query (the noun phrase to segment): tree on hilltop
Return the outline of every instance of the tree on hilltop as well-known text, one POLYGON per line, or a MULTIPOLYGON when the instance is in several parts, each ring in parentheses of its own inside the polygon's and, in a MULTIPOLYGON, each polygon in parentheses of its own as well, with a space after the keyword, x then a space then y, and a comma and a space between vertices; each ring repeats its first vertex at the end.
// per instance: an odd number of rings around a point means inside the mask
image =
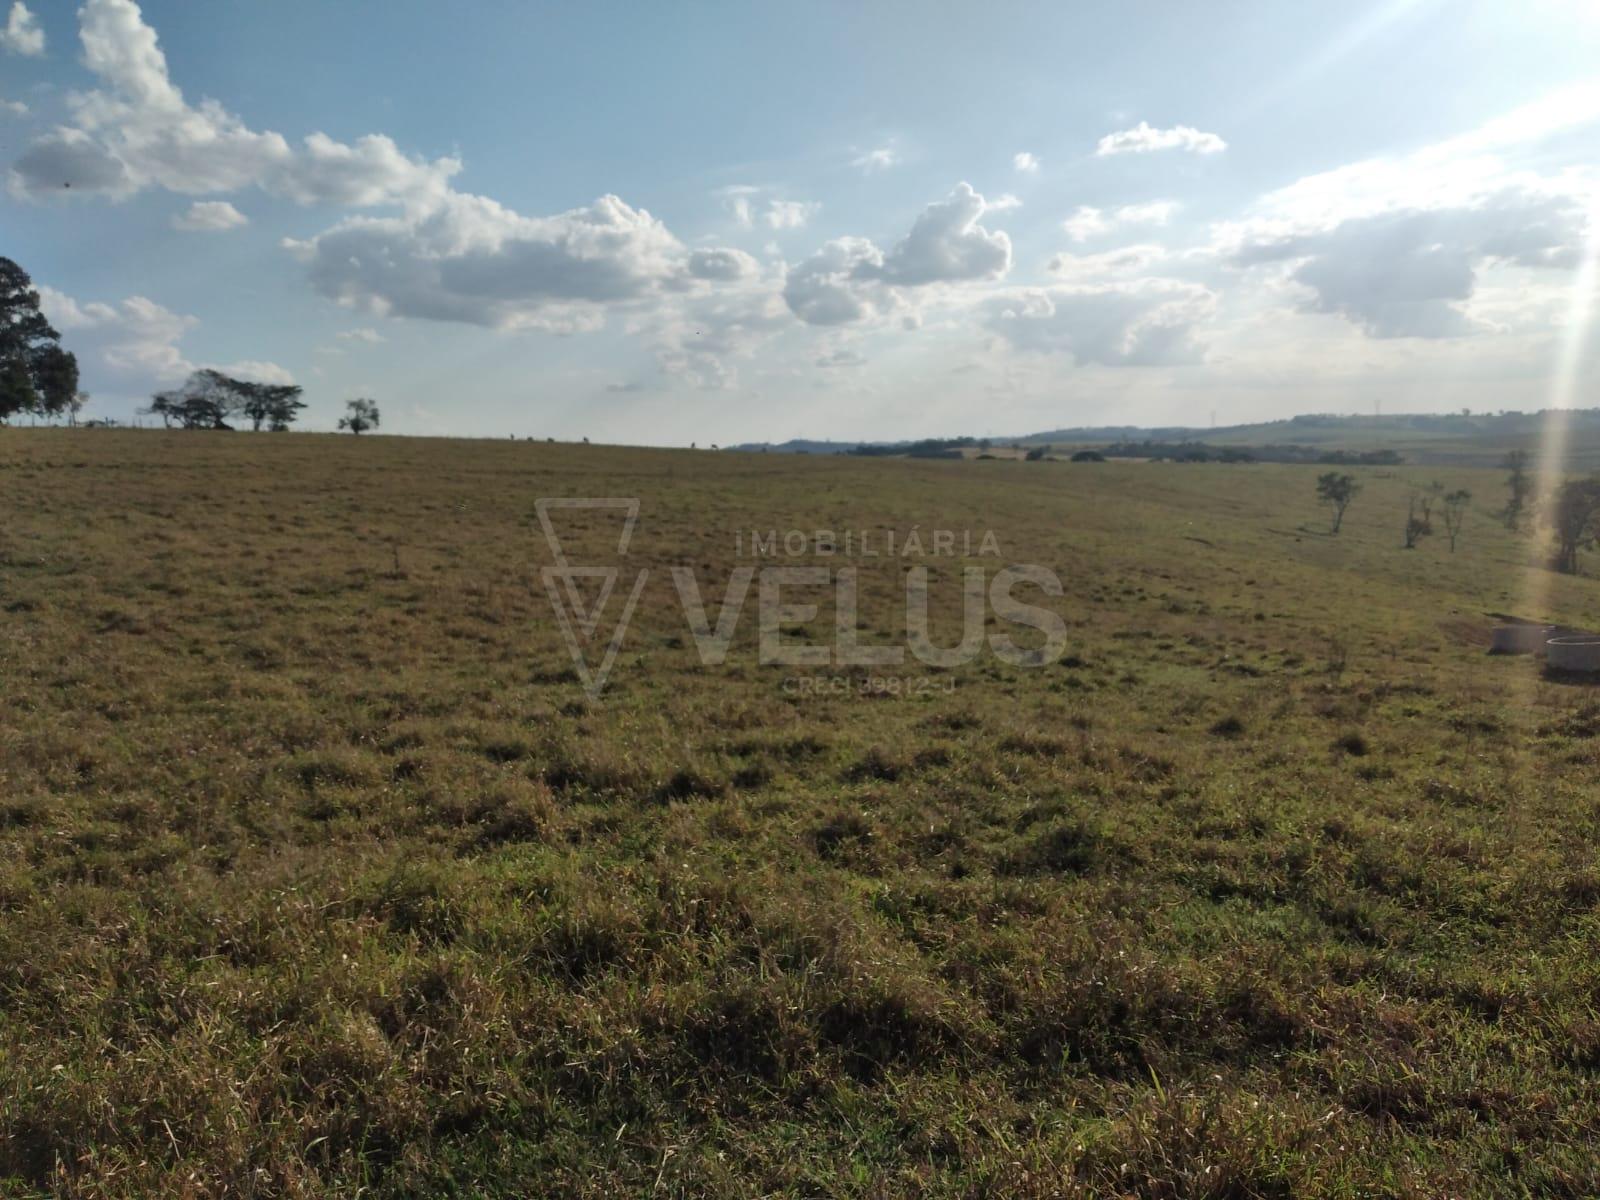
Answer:
POLYGON ((305 406, 300 400, 302 390, 299 386, 263 383, 237 379, 214 369, 207 368, 193 372, 180 388, 155 394, 146 412, 161 417, 168 428, 176 426, 187 429, 231 429, 228 417, 242 417, 251 421, 253 430, 260 431, 264 425, 274 432, 286 431, 305 406))
POLYGON ((257 383, 241 383, 242 398, 239 412, 252 421, 253 430, 259 432, 264 423, 271 432, 285 432, 305 407, 300 398, 304 390, 297 385, 288 385, 257 383))
POLYGON ((240 395, 236 387, 237 382, 213 369, 202 369, 192 373, 181 387, 155 394, 146 412, 161 417, 168 428, 176 424, 179 428, 224 430, 232 428, 225 419, 237 409, 240 395))
POLYGON ((351 399, 347 404, 347 415, 339 420, 339 428, 348 430, 357 435, 379 427, 381 418, 379 408, 375 401, 365 398, 351 399))

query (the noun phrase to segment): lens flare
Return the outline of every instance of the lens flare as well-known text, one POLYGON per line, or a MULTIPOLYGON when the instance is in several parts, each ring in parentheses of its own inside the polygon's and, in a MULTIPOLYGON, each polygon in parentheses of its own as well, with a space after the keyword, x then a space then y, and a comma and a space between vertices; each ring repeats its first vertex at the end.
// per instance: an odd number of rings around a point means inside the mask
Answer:
MULTIPOLYGON (((1600 286, 1600 186, 1591 193, 1581 262, 1575 276, 1550 381, 1549 397, 1541 429, 1539 449, 1535 465, 1536 495, 1545 503, 1553 497, 1566 472, 1569 449, 1570 418, 1594 325, 1596 293, 1600 286)), ((1542 564, 1529 568, 1524 595, 1525 612, 1537 621, 1550 616, 1546 609, 1551 593, 1551 575, 1542 564)))

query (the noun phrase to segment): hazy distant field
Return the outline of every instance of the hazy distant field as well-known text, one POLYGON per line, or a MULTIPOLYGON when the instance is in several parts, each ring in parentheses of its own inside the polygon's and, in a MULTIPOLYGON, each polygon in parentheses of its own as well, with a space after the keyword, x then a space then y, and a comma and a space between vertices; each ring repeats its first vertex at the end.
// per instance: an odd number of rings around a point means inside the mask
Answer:
MULTIPOLYGON (((107 1196, 721 1195, 1008 1196, 1592 1195, 1600 1190, 1599 692, 1540 681, 1528 659, 1486 657, 1489 611, 1507 611, 1600 625, 1595 581, 1548 576, 1536 547, 1499 527, 1500 472, 1356 469, 1366 485, 1335 540, 1313 498, 1314 467, 871 460, 383 438, 4 429, 0 442, 0 1194, 107 1196), (749 530, 992 530, 1005 562, 1048 564, 1063 580, 1069 652, 1055 665, 809 671, 757 663, 753 604, 724 666, 702 667, 667 573, 690 564, 714 609, 749 530), (605 694, 585 699, 538 575, 551 560, 534 509, 543 496, 639 497, 627 568, 652 570, 605 694), (1408 484, 1436 479, 1478 495, 1460 546, 1400 550, 1408 484), (844 676, 819 694, 796 679, 844 676)), ((904 561, 861 561, 861 638, 901 640, 904 561)), ((615 532, 595 522, 567 545, 575 561, 608 561, 615 532)), ((833 612, 786 636, 831 645, 833 612)), ((956 589, 961 558, 933 561, 938 587, 956 589)))
POLYGON ((1139 441, 1148 436, 1167 442, 1189 441, 1252 449, 1293 445, 1324 452, 1392 450, 1413 466, 1499 468, 1509 450, 1524 450, 1536 461, 1547 453, 1559 457, 1561 469, 1576 475, 1600 470, 1600 431, 1592 409, 1507 415, 1481 413, 1474 417, 1420 416, 1305 418, 1223 428, 1150 431, 1087 438, 1042 434, 1026 442, 1053 444, 1064 453, 1077 446, 1097 447, 1119 440, 1139 441), (1546 420, 1560 433, 1547 439, 1546 420))

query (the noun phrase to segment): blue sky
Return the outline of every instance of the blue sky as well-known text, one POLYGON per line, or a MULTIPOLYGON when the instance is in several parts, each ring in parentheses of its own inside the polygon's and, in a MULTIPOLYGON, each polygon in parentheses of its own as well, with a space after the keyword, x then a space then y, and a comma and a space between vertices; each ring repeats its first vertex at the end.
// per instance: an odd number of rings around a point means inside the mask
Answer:
POLYGON ((32 272, 102 414, 126 418, 153 391, 204 365, 304 385, 310 428, 331 428, 347 397, 374 395, 392 432, 555 436, 656 443, 1020 433, 1082 423, 1231 423, 1311 411, 1432 411, 1593 402, 1600 79, 1600 6, 1589 0, 1397 0, 1341 6, 1250 3, 725 5, 317 3, 0 0, 0 151, 6 170, 0 249, 32 272))

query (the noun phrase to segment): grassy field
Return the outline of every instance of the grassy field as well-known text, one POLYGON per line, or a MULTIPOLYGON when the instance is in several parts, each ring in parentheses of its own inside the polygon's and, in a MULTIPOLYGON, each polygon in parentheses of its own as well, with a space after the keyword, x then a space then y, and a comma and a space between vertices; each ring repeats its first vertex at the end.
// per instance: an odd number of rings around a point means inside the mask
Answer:
MULTIPOLYGON (((1485 652, 1491 610, 1594 624, 1597 584, 1542 571, 1542 549, 1498 526, 1498 472, 1371 469, 1337 539, 1312 498, 1316 468, 863 460, 412 439, 10 429, 0 441, 0 1194, 90 1196, 1588 1196, 1600 1191, 1600 696, 1485 652), (723 666, 702 667, 667 573, 691 564, 714 608, 749 530, 992 530, 1006 562, 1047 564, 1062 577, 1069 651, 1053 665, 818 670, 846 687, 805 691, 796 670, 757 662, 753 605, 723 666), (534 511, 540 496, 633 496, 642 504, 626 566, 652 571, 605 694, 585 697, 538 577, 551 558, 534 511), (1435 479, 1478 495, 1459 549, 1400 549, 1408 486, 1435 479)), ((862 638, 890 644, 903 635, 903 559, 860 562, 862 638)), ((564 542, 575 562, 614 559, 615 529, 591 520, 564 542)), ((832 610, 788 637, 831 645, 832 610)), ((929 562, 947 592, 963 560, 929 562)))

